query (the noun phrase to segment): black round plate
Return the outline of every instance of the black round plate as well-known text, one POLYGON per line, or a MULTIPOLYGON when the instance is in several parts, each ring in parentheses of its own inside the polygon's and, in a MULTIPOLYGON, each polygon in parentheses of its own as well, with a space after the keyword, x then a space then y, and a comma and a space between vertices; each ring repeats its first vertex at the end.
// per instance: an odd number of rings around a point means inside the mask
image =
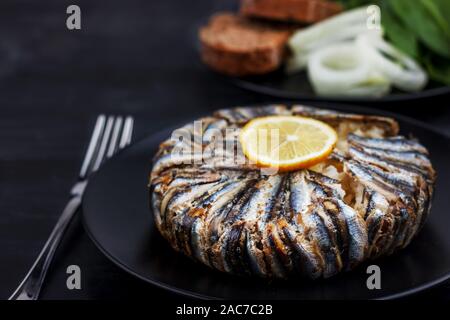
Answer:
POLYGON ((415 99, 428 98, 434 97, 450 93, 450 86, 446 86, 434 84, 430 84, 423 90, 419 92, 409 93, 403 92, 395 89, 389 94, 383 97, 376 98, 364 97, 353 98, 349 97, 322 97, 315 94, 313 89, 308 80, 306 72, 301 72, 291 75, 286 75, 281 69, 267 75, 242 78, 235 78, 231 77, 228 79, 240 87, 248 90, 283 99, 298 99, 314 101, 356 102, 361 103, 407 101, 415 99))
MULTIPOLYGON (((448 167, 450 160, 449 138, 434 131, 426 125, 404 117, 395 116, 400 122, 403 134, 413 134, 429 149, 433 163, 438 173, 438 177, 432 212, 424 228, 416 239, 404 250, 386 258, 372 262, 381 268, 381 290, 369 290, 366 285, 367 278, 366 269, 370 263, 362 265, 352 272, 347 272, 326 280, 309 281, 295 280, 269 282, 263 279, 241 277, 225 274, 212 270, 173 251, 155 228, 149 204, 149 197, 147 187, 152 158, 162 140, 169 137, 172 128, 149 137, 129 147, 105 164, 89 183, 83 200, 83 218, 85 227, 91 238, 105 255, 124 270, 148 282, 175 292, 200 298, 251 299, 366 299, 399 297, 414 293, 442 282, 450 277, 450 215, 448 211, 450 207, 450 198, 448 194, 450 187, 450 171, 448 167)), ((380 114, 379 111, 353 107, 334 107, 360 113, 380 114)))

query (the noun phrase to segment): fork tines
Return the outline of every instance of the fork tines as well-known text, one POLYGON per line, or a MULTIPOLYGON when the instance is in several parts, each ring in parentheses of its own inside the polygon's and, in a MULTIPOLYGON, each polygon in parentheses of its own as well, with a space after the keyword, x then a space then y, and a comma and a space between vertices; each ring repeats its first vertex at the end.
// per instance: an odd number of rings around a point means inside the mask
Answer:
POLYGON ((104 161, 114 155, 114 153, 128 145, 131 141, 134 122, 133 117, 127 116, 124 121, 122 116, 111 116, 99 115, 82 165, 79 176, 82 180, 97 170, 104 161))

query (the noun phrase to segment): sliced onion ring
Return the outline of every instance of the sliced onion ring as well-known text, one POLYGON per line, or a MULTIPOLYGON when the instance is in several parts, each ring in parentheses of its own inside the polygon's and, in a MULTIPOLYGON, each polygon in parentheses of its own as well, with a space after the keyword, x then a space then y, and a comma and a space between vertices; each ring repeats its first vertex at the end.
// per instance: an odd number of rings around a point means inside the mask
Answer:
POLYGON ((336 44, 313 52, 310 56, 308 63, 308 76, 315 90, 319 95, 334 96, 340 96, 346 95, 348 96, 357 95, 379 96, 385 94, 390 88, 389 81, 382 76, 374 74, 372 67, 368 60, 363 56, 354 44, 336 44), (345 64, 339 68, 335 68, 330 65, 335 64, 341 64, 345 64), (372 83, 372 79, 377 79, 377 81, 372 83))
POLYGON ((346 96, 359 97, 380 97, 385 95, 389 93, 391 88, 391 83, 385 80, 374 84, 361 84, 360 86, 349 89, 345 94, 346 96))
POLYGON ((349 26, 341 29, 337 32, 331 33, 327 36, 320 38, 315 41, 308 44, 303 48, 297 50, 288 60, 286 64, 286 72, 290 74, 301 71, 305 68, 310 54, 319 49, 330 46, 330 45, 347 43, 355 40, 357 36, 364 33, 368 33, 372 34, 376 36, 382 36, 382 30, 367 30, 367 25, 358 25, 356 26, 349 26))
POLYGON ((367 19, 367 11, 366 7, 362 7, 347 11, 317 23, 309 27, 299 30, 292 35, 289 41, 289 46, 294 53, 302 53, 310 45, 325 38, 329 38, 336 34, 339 34, 342 29, 360 26, 365 28, 367 19))
POLYGON ((363 34, 357 37, 356 42, 357 45, 362 54, 366 56, 368 60, 370 60, 374 67, 387 77, 393 84, 395 86, 406 91, 418 91, 424 88, 427 83, 428 79, 427 75, 421 67, 412 59, 385 41, 383 38, 367 34, 363 34), (387 57, 390 56, 398 60, 398 64, 387 57))

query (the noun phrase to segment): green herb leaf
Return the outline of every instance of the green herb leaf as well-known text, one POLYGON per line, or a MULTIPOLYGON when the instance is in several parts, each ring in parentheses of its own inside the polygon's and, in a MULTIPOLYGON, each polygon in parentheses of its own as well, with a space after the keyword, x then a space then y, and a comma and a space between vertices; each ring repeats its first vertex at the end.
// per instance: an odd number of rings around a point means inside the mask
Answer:
MULTIPOLYGON (((438 23, 422 1, 400 0, 393 0, 395 1, 390 1, 390 3, 397 16, 410 30, 416 34, 416 35, 429 49, 443 57, 450 58, 450 47, 449 42, 450 40, 447 36, 445 31, 440 27, 438 23)), ((432 0, 424 0, 428 2, 432 0)))
POLYGON ((419 57, 418 42, 416 35, 409 29, 405 26, 401 20, 397 18, 388 2, 383 2, 381 9, 381 22, 383 26, 386 36, 394 46, 406 54, 412 57, 417 59, 419 57))
POLYGON ((443 12, 447 11, 447 14, 450 14, 450 5, 447 0, 445 3, 441 0, 421 0, 423 7, 427 9, 429 13, 434 19, 436 23, 441 29, 445 34, 450 41, 450 20, 446 20, 445 15, 443 12))

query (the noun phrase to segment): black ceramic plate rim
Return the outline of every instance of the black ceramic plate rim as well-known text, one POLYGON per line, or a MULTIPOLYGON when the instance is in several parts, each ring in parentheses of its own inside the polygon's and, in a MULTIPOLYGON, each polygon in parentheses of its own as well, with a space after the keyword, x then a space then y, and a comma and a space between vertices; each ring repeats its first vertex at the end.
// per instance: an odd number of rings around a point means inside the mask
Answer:
POLYGON ((383 97, 377 98, 362 98, 340 97, 323 97, 315 95, 303 94, 299 92, 287 91, 262 84, 258 84, 246 79, 235 77, 227 77, 227 79, 239 87, 251 91, 283 99, 291 99, 326 102, 336 101, 342 103, 372 103, 409 101, 417 99, 423 99, 442 95, 450 93, 450 86, 443 86, 426 89, 413 93, 401 93, 389 94, 383 97))
MULTIPOLYGON (((206 300, 225 300, 222 298, 209 296, 178 288, 141 275, 125 264, 103 247, 101 243, 96 239, 95 235, 90 229, 86 221, 84 211, 85 203, 83 200, 82 207, 83 207, 82 222, 84 228, 89 237, 100 251, 111 261, 117 266, 126 272, 143 281, 174 293, 188 297, 206 300)), ((334 110, 368 114, 366 113, 389 117, 413 124, 415 126, 421 127, 427 130, 444 137, 450 140, 450 136, 444 133, 430 125, 419 120, 414 119, 407 116, 391 112, 372 108, 331 103, 321 103, 316 107, 321 108, 335 109, 334 110)), ((401 298, 429 289, 442 283, 450 278, 450 269, 446 274, 442 275, 436 279, 428 282, 416 287, 402 292, 375 299, 376 300, 388 300, 401 298)), ((113 157, 106 162, 97 172, 93 174, 90 180, 94 180, 96 176, 101 172, 103 168, 118 159, 121 155, 134 146, 143 143, 151 137, 157 135, 161 135, 166 132, 170 134, 171 130, 178 128, 181 124, 177 124, 170 127, 170 128, 154 132, 134 142, 120 151, 113 157)), ((295 102, 276 101, 278 102, 267 102, 290 105, 295 104, 295 102)), ((251 107, 264 104, 262 103, 246 105, 251 107)), ((89 191, 89 182, 85 190, 87 195, 89 191)))

